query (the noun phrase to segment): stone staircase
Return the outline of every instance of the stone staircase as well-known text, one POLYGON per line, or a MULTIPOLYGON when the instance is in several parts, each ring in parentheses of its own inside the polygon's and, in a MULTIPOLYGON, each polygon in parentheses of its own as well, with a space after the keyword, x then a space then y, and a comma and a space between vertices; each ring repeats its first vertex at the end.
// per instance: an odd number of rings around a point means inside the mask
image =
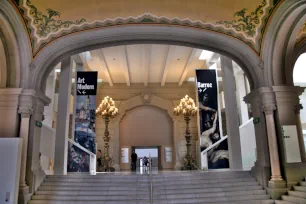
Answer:
POLYGON ((306 204, 306 177, 304 181, 299 182, 300 185, 298 186, 294 186, 292 190, 288 191, 287 195, 283 195, 282 198, 282 200, 278 201, 278 200, 274 202, 277 204, 306 204))
MULTIPOLYGON (((239 171, 235 172, 172 172, 153 174, 153 203, 158 204, 203 204, 208 203, 243 204, 270 204, 274 203, 262 188, 248 172, 239 171)), ((48 176, 38 190, 32 197, 30 204, 111 204, 150 204, 150 181, 148 175, 141 175, 116 173, 114 174, 101 174, 93 176, 85 175, 48 176)))

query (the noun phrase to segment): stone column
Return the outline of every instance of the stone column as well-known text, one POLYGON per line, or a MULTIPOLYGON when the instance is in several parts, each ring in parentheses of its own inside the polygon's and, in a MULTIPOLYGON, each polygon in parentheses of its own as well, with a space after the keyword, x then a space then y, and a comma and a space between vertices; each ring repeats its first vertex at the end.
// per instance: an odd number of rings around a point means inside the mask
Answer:
POLYGON ((298 136, 299 144, 300 151, 301 157, 302 162, 306 162, 306 152, 305 148, 303 132, 301 122, 300 114, 300 110, 304 108, 303 107, 301 104, 299 104, 295 106, 296 121, 297 125, 298 136))
POLYGON ((236 93, 235 80, 233 68, 232 60, 224 56, 220 56, 223 75, 223 84, 225 104, 226 120, 228 139, 229 150, 229 154, 230 168, 234 170, 242 170, 242 161, 241 148, 239 128, 239 123, 237 111, 237 107, 236 93))
POLYGON ((281 162, 279 152, 280 148, 279 135, 277 135, 277 121, 274 119, 277 118, 277 109, 276 102, 276 98, 275 93, 271 87, 263 87, 258 90, 261 97, 262 104, 262 112, 264 112, 266 125, 267 133, 269 148, 269 153, 271 169, 271 177, 268 183, 268 187, 267 189, 270 195, 274 199, 279 199, 282 194, 286 193, 286 182, 283 180, 281 172, 281 162))
POLYGON ((63 175, 67 174, 67 160, 68 142, 69 122, 69 118, 71 90, 71 84, 72 78, 71 80, 72 66, 71 59, 66 57, 61 63, 61 70, 59 82, 59 86, 58 109, 57 119, 56 132, 55 147, 54 170, 54 174, 63 175))
POLYGON ((275 126, 274 115, 274 111, 276 110, 276 106, 273 104, 269 105, 263 105, 263 110, 265 114, 266 120, 267 132, 268 136, 269 150, 270 159, 271 167, 271 180, 274 181, 281 181, 283 180, 281 174, 280 168, 280 164, 278 150, 277 139, 275 126))
POLYGON ((27 203, 30 197, 29 192, 29 188, 26 182, 26 170, 28 145, 29 129, 30 122, 30 118, 33 113, 33 108, 30 106, 26 106, 18 108, 18 112, 21 116, 20 129, 19 133, 19 137, 23 139, 22 153, 20 170, 19 191, 19 203, 27 203))

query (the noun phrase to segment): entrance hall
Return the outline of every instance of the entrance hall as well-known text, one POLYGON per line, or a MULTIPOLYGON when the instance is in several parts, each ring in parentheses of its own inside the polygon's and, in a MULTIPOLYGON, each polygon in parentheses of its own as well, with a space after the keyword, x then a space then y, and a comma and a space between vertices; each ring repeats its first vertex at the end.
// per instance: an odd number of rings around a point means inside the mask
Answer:
MULTIPOLYGON (((305 174, 306 170, 305 131, 305 84, 304 75, 306 44, 305 36, 306 0, 293 0, 171 1, 158 0, 152 1, 118 0, 107 2, 95 0, 77 1, 72 4, 59 0, 1 0, 0 5, 0 116, 0 185, 0 203, 54 204, 85 203, 91 204, 166 203, 283 203, 280 199, 287 203, 306 203, 305 174), (158 153, 156 175, 150 171, 142 176, 140 164, 146 160, 139 150, 143 148, 157 148, 158 153)), ((148 163, 153 165, 153 156, 148 163)))
MULTIPOLYGON (((251 111, 242 99, 251 90, 247 77, 237 63, 219 54, 205 50, 175 45, 157 44, 131 44, 104 48, 83 52, 71 57, 69 63, 64 61, 54 67, 48 78, 46 85, 46 95, 52 99, 51 104, 45 108, 45 120, 42 127, 43 135, 52 135, 48 137, 43 137, 41 141, 42 160, 44 164, 43 168, 52 174, 58 171, 66 171, 70 173, 80 172, 93 174, 106 171, 133 171, 132 153, 138 148, 157 147, 158 151, 158 157, 152 160, 153 167, 159 170, 181 170, 186 165, 194 165, 194 170, 200 170, 211 171, 220 169, 227 170, 235 169, 250 170, 255 160, 256 151, 254 126, 251 111), (176 108, 181 107, 186 97, 194 103, 195 111, 188 121, 188 129, 185 118, 175 113, 176 108), (86 79, 79 74, 96 74, 96 91, 95 95, 83 95, 92 85, 78 85, 84 83, 86 79), (61 149, 62 141, 55 139, 61 135, 68 135, 68 150, 61 149), (110 115, 107 121, 103 114, 103 107, 115 111, 115 116, 110 115), (60 159, 67 160, 67 169, 56 161, 60 159), (64 133, 64 129, 58 127, 64 123, 68 133, 64 133), (68 158, 63 158, 61 151, 68 154, 68 158), (61 121, 65 117, 69 117, 69 122, 61 121), (47 144, 51 144, 50 149, 43 148, 47 144), (200 83, 201 80, 208 80, 209 83, 200 83), (203 79, 196 74, 208 72, 202 75, 203 79), (209 91, 213 85, 215 92, 209 91), (66 105, 69 111, 65 114, 66 105), (71 101, 67 104, 63 101, 71 101)), ((137 159, 137 171, 141 170, 139 161, 144 158, 140 155, 137 159)))

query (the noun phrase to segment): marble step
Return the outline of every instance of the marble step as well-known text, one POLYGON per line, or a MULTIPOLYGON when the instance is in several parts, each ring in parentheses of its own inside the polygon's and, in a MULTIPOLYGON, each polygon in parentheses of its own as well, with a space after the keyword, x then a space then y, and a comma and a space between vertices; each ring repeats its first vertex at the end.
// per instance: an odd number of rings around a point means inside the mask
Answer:
MULTIPOLYGON (((35 193, 35 198, 33 195, 33 199, 43 199, 55 196, 71 196, 69 197, 78 196, 114 196, 118 195, 123 196, 133 196, 135 197, 148 196, 150 195, 148 191, 146 192, 138 192, 124 191, 126 192, 119 191, 121 192, 115 191, 95 191, 91 192, 75 191, 74 192, 68 191, 39 191, 35 193)), ((254 190, 252 191, 231 191, 223 192, 225 191, 213 192, 205 192, 207 193, 197 192, 193 193, 187 192, 181 192, 183 193, 175 192, 171 192, 155 193, 153 194, 154 198, 159 198, 163 196, 165 196, 169 199, 184 198, 203 197, 220 196, 236 196, 240 195, 242 196, 247 195, 251 195, 266 194, 266 190, 254 190)))
POLYGON ((288 195, 283 195, 282 198, 283 200, 291 202, 297 204, 304 204, 306 203, 306 199, 296 197, 288 195))
POLYGON ((295 204, 289 201, 279 200, 275 200, 275 204, 295 204))
MULTIPOLYGON (((150 204, 150 202, 148 200, 147 202, 143 201, 86 201, 86 204, 150 204)), ((53 201, 37 200, 36 200, 29 201, 29 204, 84 204, 84 202, 82 201, 53 201)), ((274 204, 274 201, 270 200, 251 200, 247 201, 243 201, 227 202, 226 201, 221 203, 223 204, 274 204)), ((154 201, 153 199, 153 204, 168 204, 168 202, 166 201, 154 201)), ((194 203, 197 204, 206 204, 204 203, 194 203)))
POLYGON ((306 192, 306 187, 302 186, 294 186, 294 189, 295 191, 306 192))
POLYGON ((302 198, 306 199, 306 192, 292 191, 288 191, 288 194, 291 196, 302 198))
MULTIPOLYGON (((160 189, 154 188, 153 187, 153 192, 156 193, 160 192, 165 193, 166 191, 169 192, 176 192, 180 193, 187 192, 189 193, 194 192, 203 193, 212 192, 225 191, 229 191, 254 190, 260 190, 263 188, 257 184, 256 185, 248 186, 225 187, 219 187, 221 186, 216 187, 212 186, 205 186, 207 187, 202 186, 201 188, 188 188, 172 189, 170 188, 166 189, 158 188, 160 189)), ((107 191, 110 189, 107 187, 98 187, 90 186, 85 188, 82 186, 60 186, 62 187, 54 186, 40 186, 38 191, 69 191, 67 192, 80 191, 86 192, 91 191, 107 191)), ((147 192, 149 187, 145 188, 138 189, 136 190, 140 192, 144 191, 147 192)), ((128 188, 130 189, 125 190, 121 190, 121 192, 127 191, 134 191, 137 189, 128 188)))
MULTIPOLYGON (((153 174, 152 177, 155 178, 163 178, 167 179, 168 178, 172 179, 173 178, 181 178, 181 179, 190 177, 195 178, 205 178, 209 179, 212 178, 221 178, 242 177, 246 177, 251 176, 249 172, 247 171, 243 171, 241 172, 237 171, 235 172, 211 172, 191 173, 174 173, 176 172, 169 173, 153 174)), ((52 177, 55 178, 91 178, 95 177, 96 178, 125 179, 146 178, 150 177, 148 176, 150 175, 121 175, 113 174, 109 173, 111 174, 101 174, 96 175, 82 174, 78 174, 58 175, 50 175, 46 177, 48 178, 52 177)))
MULTIPOLYGON (((130 201, 145 202, 149 201, 149 197, 129 197, 117 195, 118 196, 42 196, 34 195, 32 199, 33 201, 37 200, 41 200, 50 201, 50 200, 57 201, 82 201, 85 203, 89 203, 86 201, 97 201, 101 202, 110 201, 130 201)), ((216 197, 212 195, 212 197, 203 197, 195 198, 197 197, 189 198, 176 198, 168 199, 168 204, 169 203, 173 204, 177 204, 182 203, 182 204, 201 203, 211 203, 230 202, 256 200, 265 200, 269 199, 269 196, 264 194, 265 195, 252 195, 236 196, 216 197)), ((154 201, 159 202, 167 199, 164 195, 159 197, 154 197, 154 201)))
MULTIPOLYGON (((218 183, 223 182, 221 183, 238 182, 255 182, 255 178, 239 178, 235 179, 231 179, 217 180, 219 179, 213 180, 183 180, 159 181, 153 180, 153 185, 161 185, 159 184, 172 185, 180 184, 182 185, 187 184, 185 185, 192 184, 190 185, 197 184, 209 184, 218 183)), ((55 184, 64 182, 68 184, 69 183, 73 185, 73 184, 78 183, 98 183, 102 185, 110 185, 108 184, 117 185, 135 185, 135 183, 139 184, 140 185, 150 183, 150 181, 136 181, 138 180, 130 181, 125 181, 99 180, 67 180, 63 179, 61 180, 57 179, 59 180, 45 180, 45 183, 55 184)))
MULTIPOLYGON (((259 184, 255 181, 241 181, 237 182, 219 182, 208 184, 179 184, 173 185, 164 183, 164 184, 153 185, 156 189, 160 188, 169 189, 175 189, 190 188, 221 187, 227 187, 244 186, 248 186, 257 185, 259 184)), ((104 188, 116 187, 120 186, 123 188, 141 188, 145 186, 149 185, 149 183, 145 184, 138 184, 135 182, 134 184, 108 183, 105 184, 101 183, 94 183, 88 182, 76 183, 70 184, 72 183, 56 182, 45 182, 41 185, 44 186, 55 186, 59 187, 64 186, 75 186, 92 187, 106 187, 104 188)))
MULTIPOLYGON (((87 177, 89 178, 77 177, 72 177, 66 176, 68 177, 64 177, 48 176, 45 181, 50 181, 48 182, 55 181, 64 181, 73 182, 94 181, 92 182, 98 181, 102 181, 109 182, 107 181, 119 182, 119 181, 123 182, 146 181, 150 181, 150 177, 138 178, 107 178, 95 176, 87 177)), ((171 181, 190 181, 194 182, 199 181, 208 181, 208 182, 216 180, 233 181, 239 179, 254 179, 253 177, 249 175, 250 176, 243 176, 245 177, 238 176, 234 177, 230 177, 218 178, 220 177, 213 178, 193 177, 180 177, 166 178, 168 177, 162 178, 164 177, 158 178, 152 177, 152 180, 156 182, 171 181)))

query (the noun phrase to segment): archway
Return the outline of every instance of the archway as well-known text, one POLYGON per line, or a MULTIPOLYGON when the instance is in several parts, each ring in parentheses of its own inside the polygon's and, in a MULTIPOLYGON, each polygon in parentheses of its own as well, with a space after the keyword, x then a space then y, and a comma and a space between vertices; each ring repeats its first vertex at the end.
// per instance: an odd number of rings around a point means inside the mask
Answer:
POLYGON ((28 85, 38 90, 43 90, 45 85, 45 80, 55 65, 65 58, 84 51, 105 47, 127 44, 148 43, 181 45, 209 50, 228 56, 239 64, 247 75, 252 89, 258 87, 263 86, 262 74, 262 70, 258 68, 260 61, 257 55, 245 44, 238 40, 221 35, 216 35, 208 31, 202 31, 185 28, 158 26, 123 26, 115 28, 109 28, 78 33, 74 35, 61 38, 48 46, 48 49, 43 49, 36 57, 32 63, 32 67, 34 67, 32 78, 33 80, 28 85))

